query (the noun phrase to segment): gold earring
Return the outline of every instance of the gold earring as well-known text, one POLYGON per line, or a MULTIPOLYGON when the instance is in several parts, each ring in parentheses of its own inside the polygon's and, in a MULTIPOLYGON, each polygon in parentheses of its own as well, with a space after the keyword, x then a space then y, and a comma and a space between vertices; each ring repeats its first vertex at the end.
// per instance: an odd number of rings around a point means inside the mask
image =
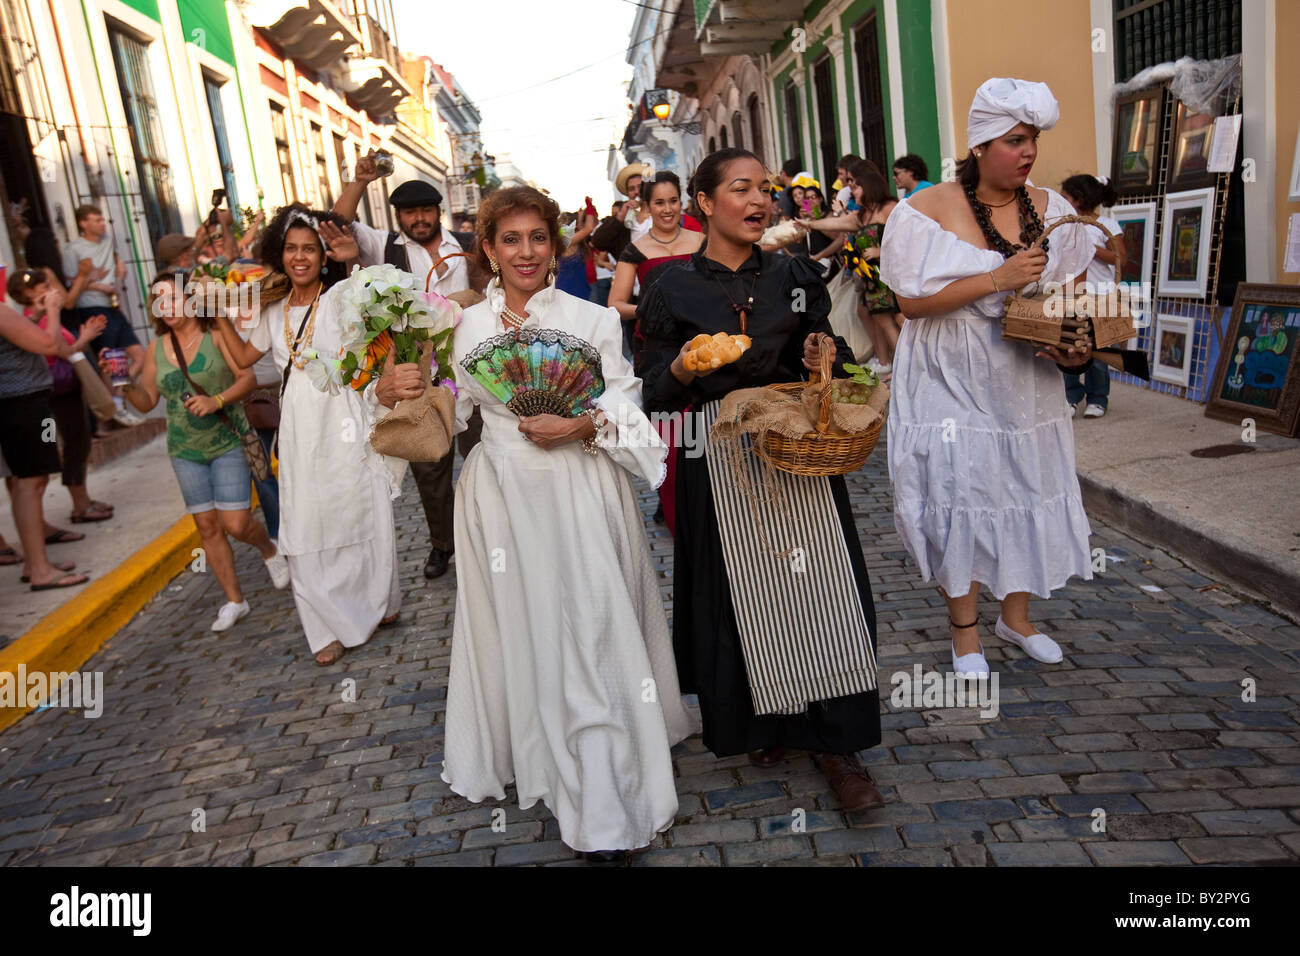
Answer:
POLYGON ((500 268, 497 260, 493 258, 489 259, 490 264, 490 268, 494 275, 500 275, 500 268))
POLYGON ((553 284, 558 266, 557 259, 553 256, 548 269, 547 280, 546 279, 548 285, 553 284))

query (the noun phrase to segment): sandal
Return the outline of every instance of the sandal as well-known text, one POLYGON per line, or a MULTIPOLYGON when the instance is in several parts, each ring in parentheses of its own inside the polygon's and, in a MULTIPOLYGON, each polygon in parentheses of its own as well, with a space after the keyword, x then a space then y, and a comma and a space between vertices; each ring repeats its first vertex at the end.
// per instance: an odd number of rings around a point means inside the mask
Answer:
POLYGON ((82 523, 103 521, 112 519, 114 515, 111 508, 105 509, 99 507, 96 503, 92 502, 89 508, 79 514, 74 511, 70 516, 71 523, 82 523))
POLYGON ((11 547, 0 549, 0 566, 12 565, 24 562, 24 557, 11 547))
POLYGON ((32 592, 77 586, 87 583, 89 580, 88 576, 84 574, 77 574, 75 575, 66 575, 55 580, 44 584, 31 584, 30 588, 32 592))
POLYGON ((61 543, 69 543, 85 539, 85 534, 78 532, 71 532, 65 529, 57 529, 45 537, 45 544, 50 545, 61 543))
POLYGON ((400 616, 400 611, 388 617, 382 618, 377 625, 378 628, 385 628, 390 627, 398 623, 400 616))
POLYGON ((345 650, 344 646, 338 641, 334 641, 316 655, 315 659, 318 666, 330 666, 339 660, 343 654, 345 650), (327 659, 323 659, 328 655, 327 659))
MULTIPOLYGON (((51 562, 52 566, 57 570, 65 572, 73 571, 76 567, 75 562, 51 562)), ((30 583, 30 576, 24 573, 20 578, 21 583, 30 583)))
POLYGON ((92 499, 90 503, 92 507, 102 511, 112 512, 114 509, 114 505, 104 502, 92 499))

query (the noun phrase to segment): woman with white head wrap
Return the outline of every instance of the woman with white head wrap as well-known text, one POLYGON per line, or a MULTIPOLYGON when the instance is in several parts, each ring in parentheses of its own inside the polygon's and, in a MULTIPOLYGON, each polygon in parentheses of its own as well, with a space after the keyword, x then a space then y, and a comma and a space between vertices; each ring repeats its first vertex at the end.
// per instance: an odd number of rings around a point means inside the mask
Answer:
POLYGON ((1074 211, 1059 193, 1026 185, 1036 157, 1038 134, 1056 125, 1058 104, 1045 84, 998 77, 985 82, 976 93, 968 119, 968 156, 958 164, 958 181, 922 190, 899 204, 881 241, 881 277, 895 292, 906 320, 894 360, 889 429, 889 465, 895 493, 895 523, 903 542, 927 580, 935 577, 945 593, 952 627, 954 671, 975 676, 988 675, 975 612, 981 583, 1002 603, 994 633, 1042 662, 1055 663, 1063 657, 1058 645, 1029 622, 1029 592, 1047 597, 1074 575, 1090 578, 1089 526, 1076 479, 1072 427, 1055 362, 1079 371, 1090 363, 1090 355, 1002 340, 999 320, 1008 293, 1044 282, 1074 283, 1085 272, 1093 251, 1084 227, 1072 224, 1054 230, 1045 250, 1028 248, 1051 221, 1074 211))

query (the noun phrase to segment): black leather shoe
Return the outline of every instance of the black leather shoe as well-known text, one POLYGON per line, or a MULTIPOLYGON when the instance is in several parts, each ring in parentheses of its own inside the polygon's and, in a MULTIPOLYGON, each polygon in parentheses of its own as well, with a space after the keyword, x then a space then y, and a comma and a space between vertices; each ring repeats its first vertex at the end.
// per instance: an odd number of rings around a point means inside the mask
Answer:
POLYGON ((430 580, 438 578, 447 572, 451 552, 436 548, 432 548, 424 569, 424 576, 430 580))

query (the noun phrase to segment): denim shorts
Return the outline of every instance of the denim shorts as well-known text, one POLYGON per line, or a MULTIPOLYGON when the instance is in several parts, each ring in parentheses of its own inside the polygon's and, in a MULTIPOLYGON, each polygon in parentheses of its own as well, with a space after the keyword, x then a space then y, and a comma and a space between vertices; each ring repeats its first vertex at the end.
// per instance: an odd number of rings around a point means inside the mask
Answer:
POLYGON ((172 457, 171 461, 182 493, 187 513, 194 514, 212 510, 230 511, 245 510, 251 508, 251 472, 241 445, 213 460, 203 463, 172 457))

